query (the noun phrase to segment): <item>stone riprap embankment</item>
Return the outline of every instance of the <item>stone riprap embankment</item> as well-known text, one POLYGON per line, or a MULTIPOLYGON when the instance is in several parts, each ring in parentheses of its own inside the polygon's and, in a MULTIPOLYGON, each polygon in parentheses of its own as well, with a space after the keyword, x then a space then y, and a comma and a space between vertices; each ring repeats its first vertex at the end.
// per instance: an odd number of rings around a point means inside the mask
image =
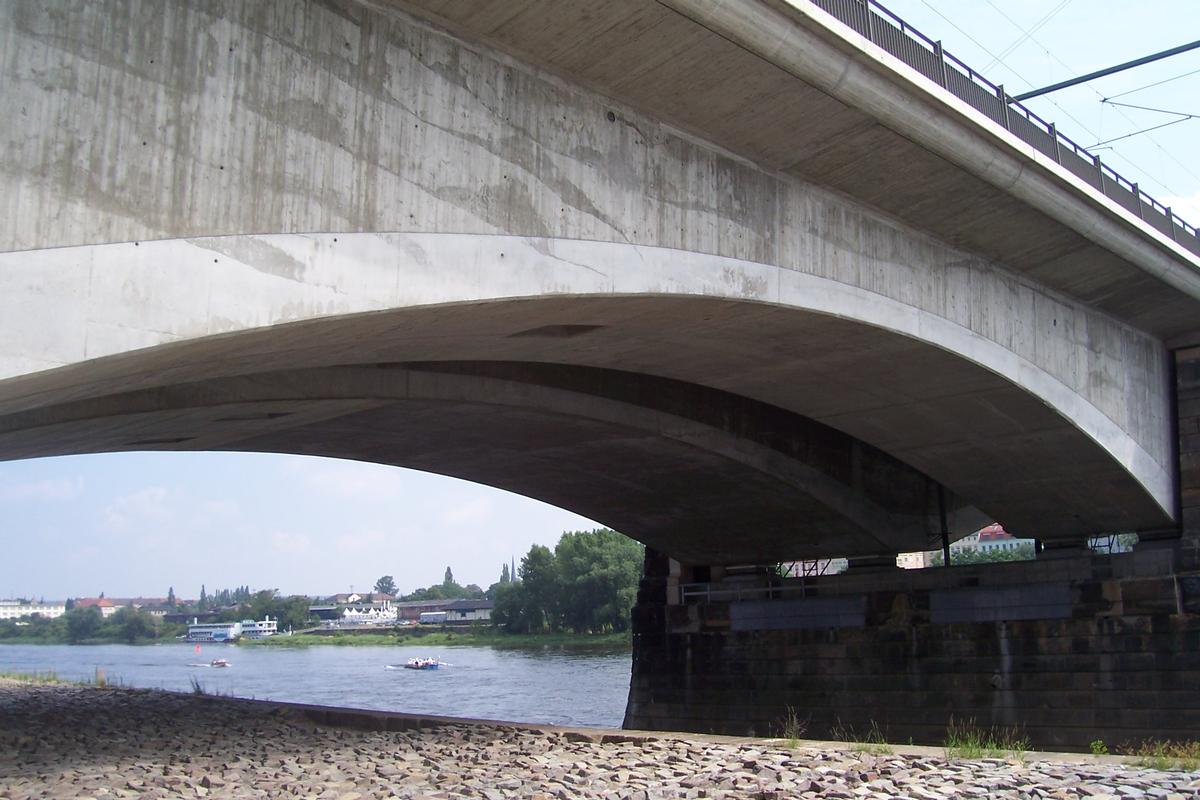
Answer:
POLYGON ((591 734, 500 725, 460 724, 409 730, 367 730, 314 723, 304 711, 268 704, 140 690, 25 684, 0 681, 0 798, 260 798, 295 797, 349 800, 383 797, 416 798, 527 798, 573 800, 577 798, 919 798, 929 800, 958 797, 1172 799, 1200 796, 1200 774, 1142 769, 1120 764, 1038 760, 1034 753, 1026 760, 956 761, 933 755, 876 755, 844 749, 784 748, 770 742, 591 734))

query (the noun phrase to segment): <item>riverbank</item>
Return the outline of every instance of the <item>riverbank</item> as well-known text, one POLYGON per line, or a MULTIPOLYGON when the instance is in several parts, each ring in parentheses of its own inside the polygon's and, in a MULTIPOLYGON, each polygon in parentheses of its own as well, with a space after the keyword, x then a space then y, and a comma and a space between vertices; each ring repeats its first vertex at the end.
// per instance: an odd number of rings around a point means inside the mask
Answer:
MULTIPOLYGON (((467 628, 458 630, 426 629, 414 627, 379 632, 344 629, 288 635, 282 634, 258 640, 243 639, 235 643, 239 646, 269 647, 425 645, 430 646, 479 646, 501 648, 528 648, 551 647, 562 648, 631 649, 631 633, 587 634, 562 633, 516 634, 491 629, 467 628)), ((175 636, 144 637, 132 642, 119 638, 94 638, 76 642, 57 638, 11 636, 0 640, 0 645, 61 645, 84 646, 115 644, 149 645, 169 643, 177 640, 175 636)))
POLYGON ((595 634, 546 633, 540 634, 514 634, 487 628, 441 629, 422 629, 415 626, 376 633, 350 629, 275 636, 258 640, 240 640, 238 646, 267 647, 349 646, 374 646, 389 645, 412 646, 475 646, 524 649, 548 647, 561 648, 631 649, 631 633, 595 634))
POLYGON ((811 743, 789 749, 778 742, 705 737, 676 737, 491 724, 448 724, 409 730, 415 718, 367 712, 305 712, 302 707, 155 691, 30 684, 0 679, 0 796, 17 800, 36 797, 147 798, 269 798, 298 796, 358 800, 369 797, 569 800, 599 798, 866 798, 914 797, 929 800, 957 797, 1030 798, 1158 798, 1180 800, 1200 793, 1200 774, 1143 769, 1113 759, 1026 754, 1026 760, 952 760, 928 748, 901 748, 889 755, 811 743))

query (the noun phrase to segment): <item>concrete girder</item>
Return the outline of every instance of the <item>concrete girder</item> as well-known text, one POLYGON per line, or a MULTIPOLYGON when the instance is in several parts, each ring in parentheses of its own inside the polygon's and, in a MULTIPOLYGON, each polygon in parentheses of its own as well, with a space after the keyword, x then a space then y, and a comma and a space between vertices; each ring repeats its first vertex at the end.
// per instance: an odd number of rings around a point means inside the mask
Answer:
MULTIPOLYGON (((659 0, 612 0, 600 6, 544 0, 372 0, 435 21, 469 42, 481 42, 622 102, 771 170, 831 187, 956 246, 985 255, 1062 293, 1172 341, 1173 347, 1200 340, 1200 258, 1059 163, 889 53, 854 33, 809 0, 659 0)), ((655 134, 638 120, 636 130, 655 134)))
POLYGON ((920 309, 843 283, 766 265, 702 254, 608 243, 452 234, 324 234, 233 237, 119 244, 0 255, 5 350, 0 359, 0 424, 13 434, 36 430, 68 402, 114 402, 118 396, 275 371, 377 363, 502 361, 609 369, 678 381, 767 404, 835 428, 915 468, 1022 535, 1081 535, 1112 529, 1157 528, 1172 524, 1172 474, 1118 424, 1053 376, 992 340, 920 309), (75 289, 47 295, 47 283, 75 289))
MULTIPOLYGON (((624 373, 554 365, 455 362, 448 364, 358 366, 256 374, 80 401, 5 418, 0 429, 0 454, 12 458, 137 449, 238 450, 331 456, 385 463, 449 475, 506 489, 570 509, 614 527, 686 563, 728 564, 782 561, 836 554, 851 556, 925 549, 940 541, 940 487, 901 462, 825 426, 752 401, 689 384, 624 373)), ((946 493, 947 522, 955 538, 980 528, 989 518, 946 493)))

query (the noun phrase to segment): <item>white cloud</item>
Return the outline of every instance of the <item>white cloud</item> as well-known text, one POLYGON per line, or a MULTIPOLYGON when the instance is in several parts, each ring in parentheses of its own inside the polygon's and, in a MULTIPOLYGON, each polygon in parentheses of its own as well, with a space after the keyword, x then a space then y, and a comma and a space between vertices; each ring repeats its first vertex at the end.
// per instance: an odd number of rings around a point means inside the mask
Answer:
POLYGON ((240 511, 240 505, 235 501, 222 499, 206 500, 198 505, 199 510, 208 515, 222 517, 235 517, 240 511))
POLYGON ((276 555, 308 555, 312 550, 312 538, 306 534, 278 531, 271 534, 271 552, 276 555))
POLYGON ((345 533, 337 536, 334 542, 335 548, 341 553, 349 555, 365 556, 378 555, 389 543, 389 537, 378 531, 365 531, 354 533, 345 533))
POLYGON ((491 518, 494 508, 490 498, 485 496, 471 498, 466 502, 453 506, 440 514, 440 520, 444 525, 461 526, 478 524, 491 518))
POLYGON ((113 531, 125 531, 141 523, 150 523, 161 524, 171 520, 175 516, 173 511, 174 499, 167 488, 154 486, 144 488, 133 493, 116 497, 102 512, 106 525, 113 531))
POLYGON ((83 478, 79 476, 71 478, 55 478, 29 482, 24 482, 0 487, 0 500, 9 501, 38 500, 68 500, 80 496, 83 492, 84 485, 83 478))

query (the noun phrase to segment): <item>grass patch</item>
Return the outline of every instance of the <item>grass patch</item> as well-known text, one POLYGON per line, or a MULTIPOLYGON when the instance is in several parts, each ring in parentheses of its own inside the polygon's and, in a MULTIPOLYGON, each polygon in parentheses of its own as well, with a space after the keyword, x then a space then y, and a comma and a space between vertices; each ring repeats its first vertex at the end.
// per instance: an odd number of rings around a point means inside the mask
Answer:
POLYGON ((29 673, 25 672, 0 672, 0 679, 3 679, 32 684, 49 684, 105 687, 113 685, 122 686, 122 682, 119 678, 115 684, 107 678, 105 671, 98 666, 92 679, 71 680, 60 678, 55 671, 29 673))
POLYGON ((1028 738, 1015 727, 1010 728, 996 727, 984 728, 978 727, 973 719, 958 721, 951 719, 943 745, 948 758, 970 759, 1020 757, 1030 746, 1028 738))
POLYGON ((52 670, 43 673, 41 672, 27 673, 19 672, 0 672, 0 679, 16 681, 24 683, 45 684, 63 684, 68 682, 59 678, 55 672, 52 670))
POLYGON ((1147 740, 1134 747, 1128 748, 1128 752, 1135 760, 1135 764, 1140 767, 1162 770, 1195 770, 1200 767, 1200 741, 1191 741, 1147 740))
POLYGON ((888 742, 884 733, 876 721, 871 720, 868 729, 864 732, 858 732, 852 726, 844 724, 839 718, 831 728, 831 735, 836 740, 851 743, 851 751, 880 755, 889 755, 895 752, 888 742))
POLYGON ((795 749, 807 730, 808 720, 800 718, 794 706, 787 706, 785 713, 778 725, 779 737, 786 740, 786 745, 790 748, 795 749))

